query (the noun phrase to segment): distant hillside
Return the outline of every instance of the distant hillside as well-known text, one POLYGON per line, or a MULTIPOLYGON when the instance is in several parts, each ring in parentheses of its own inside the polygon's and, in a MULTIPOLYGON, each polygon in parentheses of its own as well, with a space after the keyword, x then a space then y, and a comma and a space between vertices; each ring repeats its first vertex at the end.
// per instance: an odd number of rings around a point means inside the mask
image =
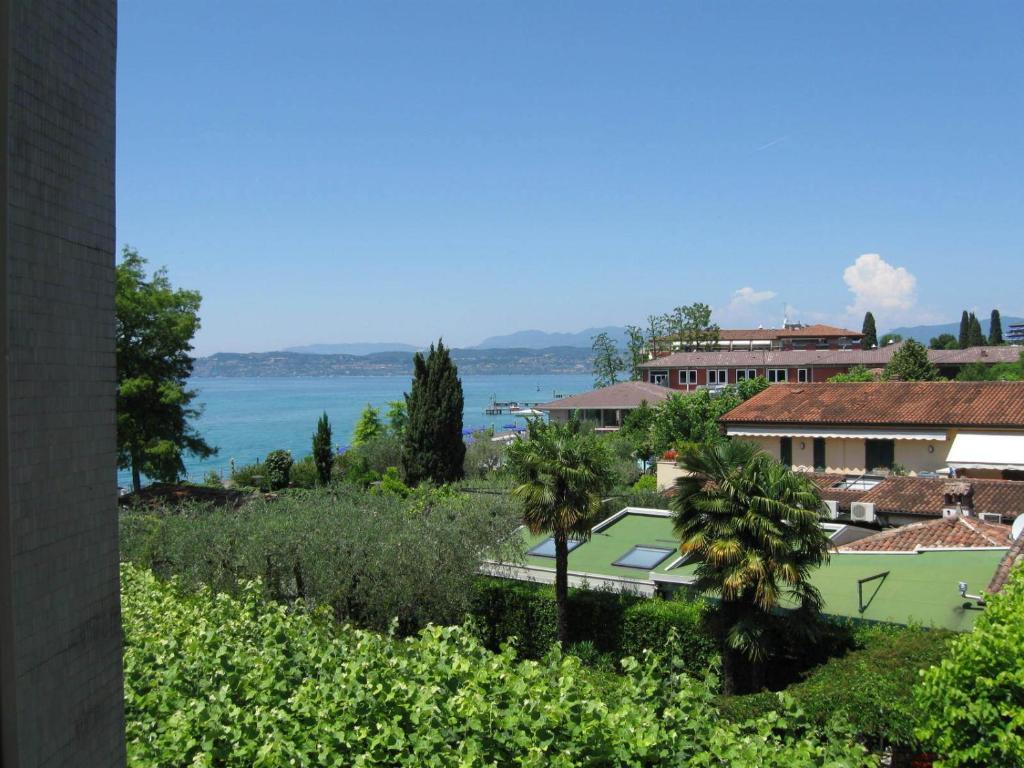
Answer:
MULTIPOLYGON (((929 325, 896 328, 886 332, 900 335, 905 339, 912 338, 927 345, 931 338, 946 333, 958 336, 960 322, 958 318, 955 322, 945 324, 929 325)), ((1005 336, 1009 323, 1024 323, 1024 318, 1001 316, 1001 323, 1005 336)), ((979 319, 983 332, 987 337, 990 327, 990 318, 987 314, 979 319)))
MULTIPOLYGON (((408 376, 412 374, 412 353, 399 351, 382 352, 366 355, 334 354, 309 354, 281 351, 264 353, 219 353, 195 360, 194 375, 198 377, 317 377, 385 375, 408 376)), ((551 347, 543 349, 453 349, 452 354, 461 374, 556 374, 587 373, 591 371, 591 350, 573 347, 551 347)))
POLYGON ((363 343, 355 342, 353 343, 333 343, 313 344, 286 348, 282 351, 304 354, 314 354, 318 355, 331 354, 354 355, 366 355, 375 353, 396 351, 412 353, 421 348, 416 346, 397 342, 367 342, 363 343))
POLYGON ((624 347, 626 342, 625 328, 618 326, 605 326, 585 329, 575 333, 547 332, 535 329, 519 331, 514 333, 486 338, 475 347, 479 349, 541 349, 555 347, 568 347, 591 348, 592 337, 602 332, 606 332, 619 344, 620 348, 624 347))

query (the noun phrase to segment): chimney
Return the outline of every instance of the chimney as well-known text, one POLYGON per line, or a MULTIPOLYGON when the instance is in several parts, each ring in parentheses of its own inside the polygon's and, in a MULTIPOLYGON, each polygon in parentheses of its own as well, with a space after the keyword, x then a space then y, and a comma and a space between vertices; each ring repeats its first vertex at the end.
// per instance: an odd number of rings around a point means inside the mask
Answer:
POLYGON ((973 485, 968 481, 958 480, 945 483, 943 487, 944 500, 943 505, 943 517, 974 517, 973 496, 973 485))

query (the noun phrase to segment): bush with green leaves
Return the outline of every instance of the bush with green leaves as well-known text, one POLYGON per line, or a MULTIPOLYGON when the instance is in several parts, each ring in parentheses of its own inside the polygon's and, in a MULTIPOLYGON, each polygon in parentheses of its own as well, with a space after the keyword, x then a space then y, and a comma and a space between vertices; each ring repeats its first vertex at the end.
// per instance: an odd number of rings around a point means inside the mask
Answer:
POLYGON ((265 482, 266 469, 262 462, 257 461, 251 464, 236 466, 232 465, 230 478, 232 486, 242 488, 261 488, 265 482))
POLYGON ((502 465, 505 446, 500 442, 496 442, 485 436, 475 438, 474 442, 467 445, 464 460, 464 474, 467 479, 482 479, 498 471, 502 465))
POLYGON ((300 600, 329 606, 338 619, 383 630, 397 617, 400 631, 412 632, 429 622, 459 624, 468 610, 483 550, 490 550, 503 559, 518 557, 519 539, 510 535, 518 523, 515 506, 504 496, 471 496, 447 491, 421 492, 406 500, 396 495, 365 493, 344 484, 330 488, 310 491, 292 489, 275 499, 257 499, 234 511, 195 506, 152 513, 127 510, 121 514, 122 559, 154 569, 162 577, 178 576, 184 586, 208 585, 219 591, 237 593, 241 581, 261 577, 268 598, 289 602, 300 600))
POLYGON ((988 599, 984 611, 971 632, 956 638, 939 664, 925 672, 915 693, 915 702, 921 713, 921 721, 917 734, 924 747, 939 753, 945 766, 1024 766, 1024 567, 1018 566, 1004 590, 988 599))
POLYGON ((625 674, 613 687, 596 681, 574 657, 553 652, 541 662, 517 661, 511 645, 494 655, 460 627, 429 627, 406 640, 337 625, 324 614, 265 602, 259 584, 242 584, 235 597, 202 591, 188 596, 144 570, 122 566, 126 739, 129 766, 204 766, 267 768, 286 765, 329 766, 527 766, 561 768, 580 766, 750 766, 800 768, 815 766, 867 766, 875 764, 863 749, 843 736, 806 729, 790 712, 736 725, 715 717, 713 698, 705 685, 686 675, 672 659, 649 654, 625 664, 625 674))
POLYGON ((309 489, 315 488, 319 482, 319 468, 313 455, 307 455, 295 462, 291 467, 289 474, 289 484, 294 487, 309 489))
POLYGON ((847 723, 859 738, 878 751, 887 745, 911 745, 919 711, 912 692, 921 670, 939 662, 948 652, 949 632, 891 625, 868 625, 854 630, 855 649, 843 656, 834 658, 808 672, 803 680, 786 688, 784 696, 768 692, 722 698, 719 703, 725 715, 739 722, 764 713, 785 708, 791 699, 813 722, 824 725, 830 722, 847 723))
POLYGON ((265 481, 270 490, 279 490, 288 486, 290 477, 290 472, 293 462, 291 454, 285 450, 274 450, 269 453, 263 463, 265 474, 265 481))

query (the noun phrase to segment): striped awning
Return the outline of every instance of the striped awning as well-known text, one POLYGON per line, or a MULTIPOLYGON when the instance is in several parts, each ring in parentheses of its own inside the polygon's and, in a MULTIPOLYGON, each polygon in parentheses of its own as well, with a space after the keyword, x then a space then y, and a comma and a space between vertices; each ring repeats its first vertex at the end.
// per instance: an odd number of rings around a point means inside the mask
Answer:
POLYGON ((946 432, 939 430, 879 430, 848 428, 783 427, 728 426, 727 431, 728 436, 747 437, 787 437, 886 440, 946 441, 946 432))

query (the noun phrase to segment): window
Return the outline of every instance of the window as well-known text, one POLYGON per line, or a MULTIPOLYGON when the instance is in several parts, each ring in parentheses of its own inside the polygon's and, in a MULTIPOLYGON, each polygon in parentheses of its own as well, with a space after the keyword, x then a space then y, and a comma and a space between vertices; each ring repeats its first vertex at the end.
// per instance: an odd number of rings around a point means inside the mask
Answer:
MULTIPOLYGON (((549 537, 535 546, 526 553, 529 555, 551 558, 555 558, 555 545, 553 537, 549 537)), ((570 538, 567 542, 567 548, 570 553, 584 542, 570 538)))
POLYGON ((894 463, 894 452, 895 444, 894 440, 865 440, 866 465, 865 469, 869 472, 876 469, 891 469, 894 463))
POLYGON ((649 378, 650 383, 663 386, 669 386, 669 375, 667 371, 661 370, 663 371, 650 371, 649 378))
POLYGON ((667 548, 643 546, 635 546, 612 564, 616 566, 650 570, 656 567, 676 550, 667 548))
POLYGON ((782 437, 780 440, 780 462, 787 467, 791 467, 793 462, 792 455, 792 437, 782 437))
POLYGON ((697 371, 693 368, 688 370, 679 370, 679 384, 688 386, 697 384, 697 371))
POLYGON ((727 369, 711 369, 707 371, 708 380, 708 385, 724 385, 728 383, 727 374, 727 369))
POLYGON ((771 383, 779 383, 787 381, 787 369, 767 369, 767 380, 771 383))
POLYGON ((813 464, 815 471, 823 471, 826 467, 826 443, 824 438, 815 438, 813 442, 813 464))
POLYGON ((800 383, 807 383, 809 380, 809 373, 808 369, 797 369, 797 381, 800 383))
POLYGON ((736 381, 738 382, 750 379, 753 379, 757 377, 756 373, 756 369, 736 369, 736 381))

